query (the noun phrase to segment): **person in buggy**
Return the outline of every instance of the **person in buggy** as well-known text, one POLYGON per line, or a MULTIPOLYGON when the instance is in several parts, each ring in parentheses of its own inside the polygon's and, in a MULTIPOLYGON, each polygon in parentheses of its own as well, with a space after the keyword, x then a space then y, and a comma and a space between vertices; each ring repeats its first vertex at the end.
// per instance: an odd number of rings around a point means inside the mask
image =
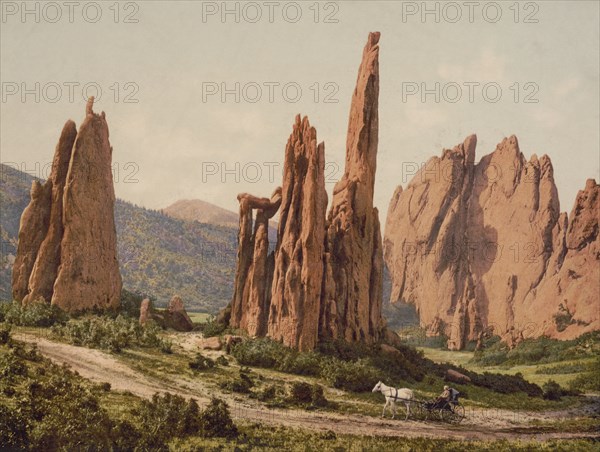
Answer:
POLYGON ((442 393, 433 401, 429 402, 432 409, 433 408, 444 408, 447 403, 454 404, 454 405, 458 404, 459 391, 446 385, 445 385, 442 393))

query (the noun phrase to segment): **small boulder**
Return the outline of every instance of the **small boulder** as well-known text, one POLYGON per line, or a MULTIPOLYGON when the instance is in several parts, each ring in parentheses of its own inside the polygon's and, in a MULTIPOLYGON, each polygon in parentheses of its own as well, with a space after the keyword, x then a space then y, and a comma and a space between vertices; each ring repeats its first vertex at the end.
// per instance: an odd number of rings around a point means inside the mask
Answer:
POLYGON ((219 337, 208 337, 210 338, 205 338, 201 340, 199 345, 201 349, 209 350, 213 350, 217 351, 222 349, 222 344, 219 337))
POLYGON ((223 338, 225 346, 227 353, 230 353, 232 347, 237 344, 242 342, 243 341, 243 337, 235 335, 231 335, 227 334, 223 338))
POLYGON ((401 340, 398 334, 394 331, 387 328, 385 328, 383 334, 383 339, 384 343, 389 345, 390 346, 395 347, 401 345, 401 340))
POLYGON ((445 379, 448 381, 456 383, 463 384, 470 383, 471 381, 470 377, 467 376, 463 374, 452 369, 447 369, 445 379))
POLYGON ((397 356, 402 356, 402 354, 398 349, 393 346, 384 343, 380 345, 380 350, 385 353, 397 356))

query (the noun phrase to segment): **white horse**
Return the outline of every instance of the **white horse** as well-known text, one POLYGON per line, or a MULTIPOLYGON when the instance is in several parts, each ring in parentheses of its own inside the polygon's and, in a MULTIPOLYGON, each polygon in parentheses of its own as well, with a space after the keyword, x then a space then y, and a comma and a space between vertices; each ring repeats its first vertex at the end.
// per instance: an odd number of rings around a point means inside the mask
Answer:
POLYGON ((406 407, 406 415, 405 420, 407 420, 410 414, 410 403, 414 398, 414 394, 412 390, 407 388, 401 388, 399 389, 388 386, 379 381, 372 390, 372 392, 380 392, 385 396, 386 402, 383 408, 382 417, 384 417, 386 409, 390 404, 393 413, 392 418, 393 420, 396 414, 396 401, 400 401, 404 403, 406 407))

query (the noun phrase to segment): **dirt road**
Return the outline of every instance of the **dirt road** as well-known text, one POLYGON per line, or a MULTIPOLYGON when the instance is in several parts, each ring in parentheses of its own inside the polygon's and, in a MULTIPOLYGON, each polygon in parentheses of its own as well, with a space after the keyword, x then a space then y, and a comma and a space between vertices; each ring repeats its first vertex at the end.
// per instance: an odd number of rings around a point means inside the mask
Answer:
POLYGON ((200 405, 205 405, 214 394, 228 401, 234 419, 322 431, 331 430, 339 434, 393 436, 404 437, 426 437, 487 440, 494 439, 516 439, 543 440, 554 438, 600 437, 600 434, 560 433, 543 433, 527 426, 531 420, 550 420, 562 417, 572 417, 585 414, 582 409, 559 412, 527 413, 516 413, 508 410, 478 411, 469 411, 469 416, 461 425, 455 426, 434 422, 404 421, 402 413, 396 421, 355 414, 348 415, 326 412, 311 412, 303 410, 271 409, 253 401, 241 402, 229 394, 215 394, 214 388, 208 388, 198 379, 171 376, 168 382, 148 377, 128 366, 112 355, 102 351, 55 342, 28 334, 16 333, 14 338, 29 343, 36 343, 39 351, 56 363, 66 363, 83 377, 95 382, 109 382, 114 391, 128 391, 140 397, 149 398, 156 392, 168 392, 197 399, 200 405))

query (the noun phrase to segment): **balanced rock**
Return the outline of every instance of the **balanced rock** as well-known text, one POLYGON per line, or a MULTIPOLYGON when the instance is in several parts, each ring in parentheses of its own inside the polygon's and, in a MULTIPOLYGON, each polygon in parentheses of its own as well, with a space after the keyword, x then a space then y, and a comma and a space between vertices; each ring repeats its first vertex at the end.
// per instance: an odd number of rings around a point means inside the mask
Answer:
POLYGON ((317 134, 315 128, 311 126, 307 117, 302 118, 298 115, 287 143, 285 155, 281 209, 279 220, 278 234, 269 318, 268 335, 277 340, 281 340, 285 345, 304 350, 312 350, 318 342, 323 268, 323 261, 327 199, 324 174, 325 160, 323 143, 317 144, 317 134))
POLYGON ((170 301, 164 314, 166 326, 170 327, 178 331, 191 331, 194 327, 193 323, 186 311, 182 300, 180 296, 174 295, 170 301))
POLYGON ((358 341, 373 342, 379 339, 383 330, 381 311, 383 264, 381 235, 377 209, 373 207, 373 200, 378 141, 379 50, 380 33, 370 33, 365 47, 351 104, 346 146, 346 158, 344 175, 334 188, 332 203, 327 222, 324 290, 320 325, 322 336, 342 339, 352 342, 358 341))

